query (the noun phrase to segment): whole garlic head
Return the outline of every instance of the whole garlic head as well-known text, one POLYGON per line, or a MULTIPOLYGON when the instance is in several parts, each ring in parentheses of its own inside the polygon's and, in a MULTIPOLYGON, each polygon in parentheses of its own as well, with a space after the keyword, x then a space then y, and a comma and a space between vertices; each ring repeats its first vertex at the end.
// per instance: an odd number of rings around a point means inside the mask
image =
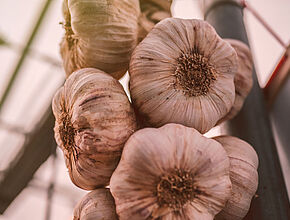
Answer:
POLYGON ((131 54, 137 43, 138 25, 138 19, 140 11, 138 0, 64 0, 63 9, 63 13, 65 20, 64 26, 66 33, 60 45, 60 50, 67 76, 76 70, 87 67, 92 67, 100 69, 110 74, 117 79, 121 78, 128 69, 131 54))
POLYGON ((136 124, 134 112, 126 95, 121 84, 115 79, 109 75, 99 70, 91 68, 86 68, 74 72, 66 81, 63 87, 60 88, 54 97, 52 105, 54 115, 56 119, 54 130, 56 141, 63 151, 71 179, 74 184, 84 189, 94 189, 98 187, 108 185, 112 173, 118 164, 124 144, 136 128, 136 124))
POLYGON ((188 19, 168 18, 158 23, 140 44, 136 48, 133 53, 131 58, 129 70, 130 76, 130 88, 132 100, 135 110, 147 121, 150 126, 158 127, 168 123, 178 123, 186 126, 195 128, 202 133, 204 133, 213 127, 217 121, 226 115, 232 107, 234 100, 234 75, 237 69, 237 56, 235 50, 226 42, 219 37, 212 26, 203 20, 188 19))
POLYGON ((154 26, 157 23, 166 18, 172 17, 171 16, 171 12, 170 7, 171 9, 172 0, 140 0, 140 5, 141 13, 138 22, 138 40, 139 42, 143 40, 144 38, 148 33, 154 26))
POLYGON ((257 190, 258 184, 258 174, 257 170, 258 166, 258 157, 255 151, 251 145, 244 141, 238 138, 230 136, 220 136, 213 138, 217 141, 222 144, 228 155, 230 160, 230 177, 232 184, 232 194, 222 211, 214 218, 217 220, 239 220, 243 219, 246 215, 250 207, 251 201, 257 190))
POLYGON ((231 189, 231 183, 229 177, 229 160, 222 146, 217 142, 211 139, 204 137, 193 128, 189 128, 176 124, 169 124, 159 128, 146 128, 138 131, 133 134, 126 143, 123 152, 120 162, 113 174, 110 183, 110 189, 115 200, 117 213, 120 220, 135 219, 133 220, 152 219, 165 220, 169 219, 180 220, 198 219, 207 220, 211 220, 224 206, 230 195, 231 189))
POLYGON ((76 206, 74 210, 74 215, 73 220, 117 220, 118 218, 116 212, 116 210, 114 200, 111 194, 109 189, 101 188, 90 192, 90 193, 86 194, 82 199, 76 206))
POLYGON ((232 39, 223 39, 226 40, 234 48, 237 54, 238 60, 238 68, 237 73, 236 73, 234 78, 235 92, 235 100, 233 105, 229 113, 223 118, 218 122, 218 124, 224 121, 234 118, 241 109, 243 105, 245 100, 249 93, 253 85, 252 70, 253 72, 253 61, 250 49, 246 44, 238 40, 232 39))

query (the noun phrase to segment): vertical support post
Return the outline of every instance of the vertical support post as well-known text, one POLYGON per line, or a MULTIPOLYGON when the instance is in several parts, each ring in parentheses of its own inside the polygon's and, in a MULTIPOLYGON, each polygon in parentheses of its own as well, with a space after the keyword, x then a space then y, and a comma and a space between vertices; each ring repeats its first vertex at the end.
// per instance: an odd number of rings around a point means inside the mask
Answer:
MULTIPOLYGON (((289 201, 288 197, 274 140, 266 107, 265 106, 264 99, 255 71, 253 73, 254 82, 253 87, 240 113, 232 120, 228 122, 229 133, 242 139, 250 143, 255 149, 259 157, 259 185, 257 195, 252 201, 251 207, 249 212, 245 219, 282 220, 286 220, 290 219, 289 201)), ((249 45, 243 19, 243 11, 241 6, 235 0, 205 0, 205 20, 209 22, 216 30, 219 35, 223 38, 231 38, 239 40, 249 45)))

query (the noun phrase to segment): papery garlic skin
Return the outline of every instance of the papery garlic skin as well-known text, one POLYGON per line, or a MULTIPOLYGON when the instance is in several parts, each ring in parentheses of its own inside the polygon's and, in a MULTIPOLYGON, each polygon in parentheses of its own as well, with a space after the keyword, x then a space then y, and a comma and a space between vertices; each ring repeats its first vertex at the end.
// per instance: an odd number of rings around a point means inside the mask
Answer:
POLYGON ((224 121, 229 120, 235 117, 241 109, 243 105, 246 98, 250 92, 253 85, 252 70, 253 72, 253 61, 250 49, 246 44, 238 40, 232 39, 223 39, 226 41, 231 44, 231 45, 235 50, 237 54, 238 60, 238 68, 237 73, 236 73, 234 78, 235 90, 235 100, 233 106, 228 114, 217 123, 218 124, 224 121))
POLYGON ((121 84, 115 79, 109 75, 99 70, 92 68, 86 68, 74 72, 65 82, 64 86, 59 89, 54 98, 52 103, 53 111, 56 120, 54 129, 56 141, 63 151, 71 179, 73 183, 83 189, 94 189, 98 187, 108 185, 112 173, 119 161, 124 144, 132 133, 136 130, 136 122, 134 112, 121 84))
POLYGON ((151 219, 168 220, 166 219, 183 220, 196 219, 209 220, 213 218, 224 206, 230 195, 231 189, 231 183, 229 177, 229 160, 222 146, 217 142, 211 139, 204 137, 193 128, 189 128, 176 124, 169 124, 157 129, 153 128, 146 128, 138 131, 133 134, 126 143, 123 152, 120 162, 113 174, 110 183, 110 189, 115 200, 117 213, 120 220, 135 219, 133 220, 151 219))
POLYGON ((104 188, 100 188, 86 194, 82 199, 76 206, 74 209, 74 215, 73 220, 117 220, 118 218, 116 212, 116 210, 114 200, 111 194, 109 189, 104 188))
POLYGON ((64 0, 63 12, 65 20, 64 27, 66 33, 60 45, 60 50, 67 77, 74 71, 82 68, 89 67, 97 68, 110 74, 117 79, 121 78, 128 69, 131 54, 137 43, 138 25, 138 19, 140 11, 138 0, 64 0))
POLYGON ((244 141, 238 138, 230 136, 220 136, 213 138, 217 141, 222 144, 228 155, 230 160, 230 177, 232 184, 232 194, 230 198, 227 202, 225 208, 214 218, 217 220, 239 220, 243 219, 246 215, 250 207, 251 201, 257 190, 258 184, 258 174, 257 170, 258 166, 258 158, 257 154, 251 145, 244 141))
POLYGON ((216 34, 214 28, 204 21, 192 19, 188 19, 168 18, 158 23, 140 44, 136 48, 133 53, 131 58, 129 71, 130 77, 130 90, 133 104, 136 111, 147 121, 150 126, 158 127, 168 123, 178 123, 186 126, 195 128, 202 133, 205 133, 215 125, 217 121, 226 115, 232 107, 234 100, 234 84, 233 79, 237 69, 237 55, 233 48, 216 34))
POLYGON ((166 18, 168 18, 172 16, 171 12, 171 8, 172 0, 140 0, 140 5, 141 13, 138 22, 138 42, 142 41, 154 26, 157 23, 166 18))

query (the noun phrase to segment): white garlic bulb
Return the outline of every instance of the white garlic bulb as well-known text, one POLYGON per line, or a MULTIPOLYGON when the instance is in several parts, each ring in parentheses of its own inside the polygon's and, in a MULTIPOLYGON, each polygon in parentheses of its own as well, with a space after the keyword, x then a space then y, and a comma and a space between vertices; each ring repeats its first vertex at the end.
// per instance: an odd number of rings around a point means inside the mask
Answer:
POLYGON ((217 141, 222 144, 228 155, 230 160, 230 177, 232 184, 232 194, 227 202, 225 208, 214 218, 217 220, 239 220, 243 219, 246 215, 250 207, 251 201, 257 190, 258 184, 258 174, 257 170, 258 166, 258 157, 254 149, 246 142, 238 138, 230 136, 220 136, 213 138, 217 141))
POLYGON ((237 73, 236 73, 234 78, 235 92, 235 100, 233 105, 229 113, 223 118, 218 122, 218 124, 224 121, 234 118, 241 109, 243 105, 245 100, 249 93, 253 85, 252 70, 253 72, 253 61, 251 53, 249 47, 244 43, 238 40, 230 39, 223 39, 226 40, 234 48, 237 54, 238 60, 238 68, 237 73))
POLYGON ((110 74, 117 79, 121 78, 127 70, 131 54, 137 43, 138 21, 140 10, 138 0, 77 0, 64 0, 63 12, 65 20, 64 26, 66 33, 60 45, 61 55, 63 59, 64 66, 67 76, 76 70, 87 67, 92 67, 100 69, 110 74))
POLYGON ((234 100, 234 75, 237 69, 237 56, 235 50, 226 42, 219 37, 213 28, 206 22, 201 20, 189 19, 168 18, 158 23, 140 44, 136 48, 133 53, 131 58, 129 70, 130 76, 130 90, 133 104, 135 109, 144 119, 151 126, 158 127, 168 123, 178 123, 186 126, 195 128, 202 133, 204 133, 213 127, 217 121, 226 115, 232 107, 234 100))
POLYGON ((126 143, 123 152, 120 162, 113 174, 110 183, 110 189, 115 200, 117 213, 120 220, 126 220, 130 219, 139 220, 148 219, 169 220, 180 220, 193 219, 212 220, 215 215, 223 208, 230 195, 231 189, 231 183, 229 177, 229 160, 225 151, 221 145, 212 139, 208 139, 192 128, 188 128, 184 126, 176 124, 169 124, 159 128, 146 128, 138 131, 133 134, 126 143))
POLYGON ((74 210, 74 215, 73 220, 117 220, 118 218, 116 212, 114 200, 111 194, 109 189, 101 188, 93 191, 85 195, 82 199, 77 205, 74 210))
POLYGON ((57 143, 63 151, 71 179, 74 184, 84 189, 94 189, 98 187, 108 185, 112 173, 119 161, 124 144, 129 137, 136 129, 136 124, 134 112, 126 95, 121 84, 115 79, 109 75, 99 70, 91 68, 86 68, 74 72, 66 81, 63 87, 60 88, 54 97, 52 107, 56 119, 54 131, 57 143))

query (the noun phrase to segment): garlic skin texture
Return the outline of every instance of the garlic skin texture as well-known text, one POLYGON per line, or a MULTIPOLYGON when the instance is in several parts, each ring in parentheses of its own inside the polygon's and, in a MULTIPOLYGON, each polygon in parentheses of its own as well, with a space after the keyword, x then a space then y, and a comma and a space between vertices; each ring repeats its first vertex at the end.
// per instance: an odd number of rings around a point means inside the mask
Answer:
POLYGON ((54 115, 56 120, 54 129, 56 142, 63 151, 66 163, 72 182, 80 188, 89 190, 108 185, 112 173, 118 164, 124 144, 132 133, 136 130, 136 122, 134 112, 126 95, 121 84, 115 79, 109 75, 99 70, 92 68, 86 68, 74 72, 66 81, 63 87, 58 90, 54 97, 52 105, 54 115))
POLYGON ((123 152, 120 162, 113 174, 110 183, 110 189, 115 200, 117 213, 120 220, 126 220, 130 219, 139 220, 147 220, 151 219, 166 220, 189 220, 193 219, 206 220, 211 220, 224 206, 230 195, 231 189, 231 183, 229 177, 229 160, 222 146, 217 142, 211 139, 204 137, 195 129, 176 124, 168 124, 160 128, 146 128, 138 131, 133 134, 126 143, 123 152))
POLYGON ((121 78, 128 69, 131 54, 137 43, 138 25, 138 18, 140 13, 139 0, 64 0, 63 7, 64 23, 65 35, 60 44, 60 50, 67 77, 74 71, 82 68, 89 67, 97 68, 110 74, 117 79, 121 78))
POLYGON ((212 26, 203 20, 187 19, 169 18, 159 22, 139 45, 135 49, 131 58, 129 70, 130 78, 130 89, 132 101, 135 109, 147 122, 149 126, 159 127, 167 123, 176 123, 195 128, 201 133, 205 133, 215 125, 217 121, 226 115, 231 108, 234 102, 234 75, 237 69, 237 56, 235 50, 226 42, 219 37, 212 26))
POLYGON ((140 0, 140 5, 141 13, 138 22, 138 42, 142 41, 154 26, 157 23, 166 18, 168 18, 172 16, 171 12, 171 8, 172 0, 140 0))
POLYGON ((253 68, 253 61, 250 49, 246 44, 238 40, 232 39, 223 39, 226 41, 231 44, 231 45, 235 50, 237 54, 238 60, 238 68, 237 73, 236 73, 234 78, 235 92, 235 100, 232 108, 228 114, 217 123, 218 124, 224 121, 229 120, 235 117, 241 109, 243 105, 246 98, 250 92, 253 85, 253 80, 252 76, 253 68))
POLYGON ((240 220, 244 218, 248 212, 250 207, 251 201, 257 190, 258 184, 258 174, 257 170, 258 166, 258 158, 257 154, 251 145, 244 141, 236 137, 228 136, 221 136, 213 138, 217 141, 222 144, 227 153, 229 157, 230 163, 230 177, 232 184, 232 194, 230 198, 227 202, 224 208, 215 218, 215 220, 240 220))
POLYGON ((109 189, 105 188, 100 188, 102 189, 97 189, 85 195, 82 199, 76 206, 74 210, 74 215, 73 220, 117 220, 118 218, 116 213, 114 200, 111 194, 109 189))

